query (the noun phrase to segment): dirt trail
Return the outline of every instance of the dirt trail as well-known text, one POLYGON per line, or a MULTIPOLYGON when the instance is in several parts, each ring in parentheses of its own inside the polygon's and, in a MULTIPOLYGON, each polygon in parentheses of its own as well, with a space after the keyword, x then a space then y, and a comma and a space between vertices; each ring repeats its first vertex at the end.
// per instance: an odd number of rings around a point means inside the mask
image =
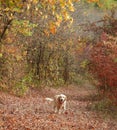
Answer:
POLYGON ((0 92, 0 102, 1 100, 0 107, 0 130, 117 130, 117 123, 113 119, 107 118, 105 120, 101 114, 94 112, 96 111, 91 111, 88 107, 92 102, 90 96, 94 91, 94 90, 87 88, 89 89, 78 87, 70 86, 68 87, 56 89, 50 88, 46 88, 43 90, 39 91, 35 90, 31 90, 29 94, 26 97, 20 98, 10 95, 6 93, 0 92), (52 106, 46 102, 44 100, 45 97, 51 97, 56 94, 58 94, 59 93, 63 93, 67 95, 68 96, 67 109, 66 113, 62 114, 54 114, 52 108, 52 106))

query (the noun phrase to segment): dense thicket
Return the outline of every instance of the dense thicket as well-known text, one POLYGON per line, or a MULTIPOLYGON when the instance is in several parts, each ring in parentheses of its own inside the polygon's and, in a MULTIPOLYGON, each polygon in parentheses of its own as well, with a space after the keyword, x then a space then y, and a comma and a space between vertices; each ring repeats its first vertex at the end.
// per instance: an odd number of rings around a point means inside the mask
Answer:
POLYGON ((36 86, 40 86, 40 84, 47 84, 51 86, 52 82, 56 84, 65 83, 70 79, 69 76, 70 76, 69 72, 72 65, 71 62, 73 63, 72 59, 73 57, 72 52, 71 54, 73 45, 70 46, 71 38, 68 39, 66 35, 63 35, 64 30, 71 24, 73 20, 70 16, 70 12, 74 10, 72 0, 66 1, 62 0, 58 1, 53 0, 51 1, 45 0, 47 1, 29 0, 31 1, 23 0, 25 1, 19 0, 16 2, 13 0, 1 0, 0 3, 0 61, 0 88, 2 89, 11 91, 15 93, 22 94, 31 86, 36 82, 36 86), (57 33, 57 30, 61 30, 57 33), (59 27, 62 26, 62 28, 59 27))
POLYGON ((105 17, 104 24, 104 26, 96 28, 98 29, 96 30, 101 29, 101 32, 99 41, 94 45, 93 46, 90 55, 90 66, 89 64, 90 69, 89 69, 92 74, 98 81, 97 87, 99 91, 102 94, 104 94, 104 96, 108 96, 114 103, 117 103, 117 19, 113 16, 115 16, 114 9, 111 16, 105 17))

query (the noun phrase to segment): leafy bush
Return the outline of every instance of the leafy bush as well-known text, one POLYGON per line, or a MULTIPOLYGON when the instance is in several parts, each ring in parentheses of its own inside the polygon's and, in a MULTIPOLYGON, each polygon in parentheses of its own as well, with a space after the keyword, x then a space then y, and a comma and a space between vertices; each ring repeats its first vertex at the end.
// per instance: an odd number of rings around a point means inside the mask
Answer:
POLYGON ((14 85, 13 90, 14 94, 18 95, 16 96, 21 96, 25 95, 28 91, 29 87, 31 86, 32 80, 32 74, 30 73, 26 75, 21 79, 21 80, 17 82, 15 86, 14 85))
POLYGON ((90 57, 90 72, 97 78, 99 82, 98 86, 98 90, 107 96, 112 100, 117 103, 117 37, 108 36, 107 34, 103 34, 102 37, 103 40, 94 46, 92 49, 90 57))
POLYGON ((117 106, 113 104, 111 100, 105 99, 104 99, 99 102, 94 103, 91 107, 92 110, 96 110, 98 112, 102 112, 102 114, 106 119, 107 116, 111 116, 113 118, 117 118, 117 106))

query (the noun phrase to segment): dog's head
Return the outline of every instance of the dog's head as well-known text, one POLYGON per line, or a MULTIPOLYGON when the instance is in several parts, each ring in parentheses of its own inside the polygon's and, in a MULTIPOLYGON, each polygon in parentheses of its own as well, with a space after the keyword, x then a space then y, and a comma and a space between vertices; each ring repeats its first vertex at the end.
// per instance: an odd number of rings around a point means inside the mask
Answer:
POLYGON ((61 104, 65 102, 67 99, 67 98, 64 94, 60 94, 58 100, 59 98, 59 101, 61 104))

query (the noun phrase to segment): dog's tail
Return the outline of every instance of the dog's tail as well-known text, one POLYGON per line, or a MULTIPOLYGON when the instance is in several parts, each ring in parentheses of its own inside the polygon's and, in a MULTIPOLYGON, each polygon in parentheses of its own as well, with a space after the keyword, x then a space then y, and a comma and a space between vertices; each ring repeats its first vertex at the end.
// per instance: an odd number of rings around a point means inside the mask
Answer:
POLYGON ((45 98, 46 102, 47 101, 53 102, 55 100, 51 98, 45 98))

